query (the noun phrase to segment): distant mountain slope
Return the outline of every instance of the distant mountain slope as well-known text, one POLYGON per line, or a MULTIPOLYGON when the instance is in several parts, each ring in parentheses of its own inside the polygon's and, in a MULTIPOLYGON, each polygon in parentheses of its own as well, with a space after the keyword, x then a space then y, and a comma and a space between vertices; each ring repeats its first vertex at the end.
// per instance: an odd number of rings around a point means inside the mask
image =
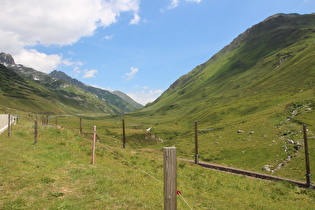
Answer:
POLYGON ((308 101, 314 101, 315 81, 315 14, 308 15, 288 14, 277 14, 250 28, 240 35, 204 64, 198 66, 190 72, 177 80, 154 102, 137 114, 165 115, 180 118, 192 118, 215 123, 233 117, 237 117, 262 111, 280 104, 301 103, 308 101))
MULTIPOLYGON (((5 110, 13 108, 14 109, 22 110, 35 113, 90 113, 123 114, 123 112, 118 108, 97 98, 95 95, 76 87, 65 81, 55 79, 44 73, 35 70, 31 68, 24 67, 23 65, 16 65, 13 60, 9 64, 6 60, 2 59, 1 62, 5 62, 8 67, 0 64, 0 107, 5 110)), ((1 53, 2 58, 9 59, 12 57, 7 54, 1 53)))
POLYGON ((101 99, 109 103, 114 105, 122 110, 122 111, 127 112, 134 111, 134 110, 142 108, 143 106, 139 104, 124 94, 123 93, 119 95, 111 92, 107 90, 105 90, 87 85, 73 78, 72 78, 63 72, 54 70, 56 71, 51 72, 49 75, 55 78, 64 80, 76 86, 92 93, 96 95, 101 99))
POLYGON ((129 104, 135 109, 139 109, 143 108, 143 105, 140 104, 134 101, 134 100, 124 93, 120 91, 113 91, 112 93, 118 96, 124 100, 129 104))

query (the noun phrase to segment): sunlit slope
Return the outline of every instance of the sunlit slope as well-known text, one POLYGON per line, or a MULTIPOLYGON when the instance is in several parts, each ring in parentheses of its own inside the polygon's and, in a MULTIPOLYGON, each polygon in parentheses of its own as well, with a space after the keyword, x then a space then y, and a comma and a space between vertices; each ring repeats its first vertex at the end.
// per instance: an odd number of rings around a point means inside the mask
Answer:
POLYGON ((286 15, 280 14, 271 17, 247 30, 205 63, 198 66, 187 74, 181 77, 175 82, 153 103, 137 114, 163 115, 169 117, 173 116, 177 119, 191 118, 216 123, 227 118, 229 119, 254 113, 282 104, 286 104, 314 99, 315 71, 315 15, 286 15))
POLYGON ((117 109, 108 104, 106 104, 94 95, 63 81, 59 80, 50 83, 53 88, 53 90, 43 85, 16 73, 12 70, 0 64, 0 110, 5 111, 9 111, 12 109, 35 113, 48 113, 52 114, 69 113, 75 114, 78 113, 82 114, 93 113, 114 114, 113 110, 117 109))

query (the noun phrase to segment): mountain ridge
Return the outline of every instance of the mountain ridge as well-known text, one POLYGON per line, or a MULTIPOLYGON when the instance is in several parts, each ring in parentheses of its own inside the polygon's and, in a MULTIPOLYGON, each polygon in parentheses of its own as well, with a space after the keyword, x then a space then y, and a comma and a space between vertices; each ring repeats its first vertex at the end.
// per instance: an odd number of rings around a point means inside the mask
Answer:
MULTIPOLYGON (((87 85, 81 82, 80 81, 69 76, 65 73, 60 71, 55 70, 48 74, 54 78, 61 79, 62 79, 76 86, 92 93, 96 95, 103 100, 108 102, 116 106, 126 112, 134 111, 134 110, 142 108, 143 106, 139 104, 129 97, 129 98, 125 96, 125 97, 128 101, 118 95, 106 90, 87 85)), ((126 94, 122 94, 120 95, 124 95, 126 94)))
POLYGON ((168 115, 174 113, 178 114, 178 118, 186 117, 193 115, 199 116, 204 119, 212 113, 206 113, 210 108, 219 110, 220 115, 225 115, 231 111, 223 111, 222 104, 227 107, 230 105, 236 114, 240 109, 246 109, 250 110, 254 107, 258 111, 268 107, 274 102, 276 103, 288 101, 290 98, 276 97, 272 94, 287 94, 290 89, 296 98, 299 94, 293 89, 297 87, 299 80, 302 84, 306 84, 307 90, 314 88, 311 84, 314 77, 314 67, 310 66, 310 63, 314 63, 309 56, 313 54, 315 27, 315 14, 306 15, 290 14, 277 14, 266 19, 248 29, 237 37, 230 43, 204 63, 196 67, 188 73, 182 76, 177 80, 156 100, 137 113, 158 115, 159 114, 168 115), (233 101, 238 99, 247 101, 243 105, 236 103, 230 104, 229 100, 233 101), (304 75, 292 67, 298 65, 304 69, 304 75), (295 74, 298 76, 293 78, 289 74, 295 74), (271 94, 271 98, 267 96, 267 90, 271 94), (255 105, 255 103, 261 103, 261 105, 255 105), (256 97, 261 94, 261 98, 256 97), (286 84, 282 78, 285 78, 286 84))
MULTIPOLYGON (((63 74, 63 82, 58 78, 54 78, 50 75, 36 70, 32 68, 26 67, 21 64, 16 64, 13 57, 9 54, 2 52, 0 55, 0 64, 2 64, 7 68, 11 69, 20 76, 25 77, 38 83, 55 92, 59 94, 63 97, 69 97, 75 99, 73 100, 79 99, 78 104, 85 106, 86 102, 82 99, 87 97, 90 98, 95 96, 99 98, 100 101, 96 103, 100 109, 99 111, 112 114, 122 114, 133 111, 137 109, 142 108, 142 106, 137 106, 137 103, 130 98, 128 102, 123 99, 115 94, 105 90, 86 85, 79 81, 70 77, 62 72, 58 72, 63 74), (78 89, 81 89, 88 92, 85 93, 78 89), (70 86, 73 85, 78 88, 76 89, 70 86), (87 94, 94 94, 90 96, 87 94), (101 102, 104 105, 100 105, 101 102), (105 106, 102 108, 100 107, 105 106)), ((39 96, 44 97, 52 94, 42 94, 39 96)), ((96 108, 92 105, 87 105, 94 109, 96 108)), ((9 96, 5 92, 3 96, 9 96)), ((90 102, 94 99, 88 99, 90 102)), ((47 93, 47 90, 43 91, 47 93)), ((5 78, 8 80, 10 78, 5 78)), ((4 69, 7 71, 7 69, 3 68, 4 69)))

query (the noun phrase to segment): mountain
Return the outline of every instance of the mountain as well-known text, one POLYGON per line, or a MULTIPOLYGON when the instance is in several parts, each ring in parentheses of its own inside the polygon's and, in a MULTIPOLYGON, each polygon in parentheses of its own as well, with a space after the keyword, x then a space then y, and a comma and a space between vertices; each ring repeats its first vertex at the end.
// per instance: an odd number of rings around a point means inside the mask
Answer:
POLYGON ((78 87, 83 89, 96 95, 101 99, 111 104, 112 104, 120 109, 124 112, 130 112, 143 107, 143 106, 139 104, 129 97, 124 94, 120 94, 120 95, 112 93, 110 91, 102 89, 87 85, 73 78, 72 78, 63 72, 54 70, 49 75, 55 78, 64 80, 78 87))
POLYGON ((304 15, 294 14, 276 14, 253 26, 240 35, 206 62, 196 67, 192 71, 176 80, 158 99, 137 113, 136 115, 167 116, 173 119, 194 119, 212 124, 228 121, 252 114, 259 113, 274 109, 279 106, 283 107, 281 112, 285 112, 287 107, 309 104, 309 106, 314 106, 315 64, 315 14, 304 15))
POLYGON ((7 54, 2 52, 1 54, 0 52, 0 63, 4 65, 5 66, 11 65, 15 65, 15 62, 13 58, 10 54, 7 54))
POLYGON ((139 109, 143 108, 143 105, 140 104, 136 102, 126 94, 120 91, 113 91, 112 93, 118 96, 124 100, 129 104, 135 109, 139 109))
MULTIPOLYGON (((35 81, 31 84, 36 86, 41 85, 45 87, 45 94, 40 94, 39 97, 46 97, 55 98, 57 104, 59 99, 66 104, 64 104, 64 109, 59 109, 66 113, 69 108, 73 111, 69 112, 81 113, 83 109, 86 113, 86 109, 91 109, 92 112, 101 112, 109 114, 121 114, 133 111, 143 107, 130 98, 125 100, 109 91, 86 85, 79 81, 70 77, 64 73, 59 71, 53 71, 50 75, 36 70, 32 68, 26 67, 20 64, 15 64, 13 57, 9 54, 4 53, 0 53, 0 63, 4 65, 3 68, 7 71, 12 70, 24 80, 30 83, 30 80, 35 81), (73 105, 81 105, 74 108, 73 105), (70 103, 69 100, 75 100, 70 103), (68 108, 66 103, 70 105, 68 108)), ((54 112, 52 111, 40 109, 41 112, 54 112)), ((5 90, 3 96, 9 96, 10 94, 5 93, 5 90)), ((21 89, 20 93, 23 93, 23 88, 19 87, 21 89)), ((1 78, 6 78, 3 74, 1 78)), ((40 104, 43 100, 38 100, 40 104)), ((8 82, 11 78, 7 78, 8 82)), ((34 92, 36 96, 37 91, 34 92)), ((15 84, 11 84, 11 86, 15 84)), ((33 95, 29 97, 35 96, 33 95)))
POLYGON ((100 113, 112 115, 125 113, 117 107, 100 99, 94 94, 79 88, 63 80, 56 79, 46 74, 24 66, 20 64, 15 64, 12 56, 1 52, 1 62, 6 65, 0 64, 0 77, 1 81, 0 88, 0 108, 4 110, 15 109, 36 113, 70 113, 74 114, 91 113, 100 113))

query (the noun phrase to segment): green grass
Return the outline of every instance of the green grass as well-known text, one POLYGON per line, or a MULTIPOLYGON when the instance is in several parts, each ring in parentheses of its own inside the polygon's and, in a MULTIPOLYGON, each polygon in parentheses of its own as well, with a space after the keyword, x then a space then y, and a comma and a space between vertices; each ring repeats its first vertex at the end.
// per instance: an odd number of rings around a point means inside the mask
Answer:
MULTIPOLYGON (((18 124, 14 126, 11 137, 1 134, 0 148, 1 167, 0 185, 1 189, 0 204, 0 209, 140 209, 163 209, 163 165, 162 148, 169 143, 157 142, 152 146, 136 141, 142 130, 128 128, 126 132, 128 141, 127 149, 122 149, 118 121, 91 120, 83 119, 85 135, 80 135, 76 129, 78 118, 68 118, 60 119, 60 124, 68 122, 68 128, 57 128, 53 126, 40 126, 39 131, 38 144, 33 144, 32 120, 23 114, 18 124), (86 134, 94 124, 98 125, 98 142, 96 146, 96 154, 95 165, 90 165, 91 155, 90 134, 86 134)), ((206 169, 189 163, 178 161, 178 188, 189 205, 194 209, 242 209, 246 208, 255 209, 300 209, 303 202, 303 209, 312 209, 315 199, 315 191, 307 189, 301 189, 288 183, 263 181, 206 169)), ((189 209, 184 201, 178 196, 178 209, 189 209)), ((178 147, 178 157, 182 156, 180 147, 178 147)))
MULTIPOLYGON (((0 137, 1 174, 0 185, 2 192, 0 209, 163 209, 163 195, 162 148, 166 146, 176 146, 178 158, 194 159, 194 121, 198 120, 198 129, 212 129, 214 130, 198 132, 200 160, 263 173, 262 169, 264 165, 271 165, 275 167, 290 155, 293 159, 272 175, 301 181, 305 181, 305 168, 302 125, 307 124, 309 137, 315 136, 315 100, 314 25, 313 16, 302 16, 294 20, 300 24, 296 24, 289 18, 280 18, 257 25, 247 35, 243 35, 204 64, 197 66, 194 70, 178 79, 158 100, 139 111, 121 116, 111 116, 97 111, 89 106, 85 108, 74 106, 73 101, 63 101, 55 108, 80 115, 75 116, 69 115, 57 116, 59 126, 40 126, 38 145, 33 145, 32 119, 24 113, 19 113, 22 122, 14 127, 11 139, 3 133, 0 137), (90 141, 94 125, 97 125, 97 141, 96 164, 91 166, 91 148, 90 141), (124 117, 126 128, 127 149, 122 149, 122 121, 124 117), (295 145, 288 143, 289 139, 300 143, 302 147, 297 152, 295 145), (79 117, 83 118, 83 135, 79 135, 79 117), (288 121, 295 109, 298 113, 292 120, 288 121), (152 127, 151 132, 145 132, 148 127, 152 127)), ((288 183, 263 181, 206 169, 184 162, 178 162, 178 189, 194 209, 313 209, 315 198, 313 190, 299 188, 288 183)), ((32 106, 36 111, 53 105, 42 102, 37 104, 18 99, 5 101, 1 105, 0 110, 4 111, 11 105, 10 113, 15 113, 14 108, 21 107, 20 111, 29 111, 32 106)), ((310 137, 309 142, 311 169, 313 173, 315 165, 315 141, 310 137)), ((178 204, 180 209, 189 209, 179 197, 178 204)), ((55 121, 56 115, 49 118, 52 125, 55 121)), ((66 94, 75 95, 71 87, 66 94)))

